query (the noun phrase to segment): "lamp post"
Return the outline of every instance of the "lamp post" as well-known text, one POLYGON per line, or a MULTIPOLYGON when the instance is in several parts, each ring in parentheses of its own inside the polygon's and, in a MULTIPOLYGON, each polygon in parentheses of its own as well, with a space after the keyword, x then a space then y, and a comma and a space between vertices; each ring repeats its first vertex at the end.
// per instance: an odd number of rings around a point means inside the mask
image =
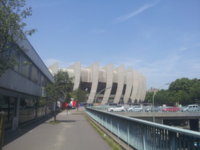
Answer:
POLYGON ((152 96, 153 108, 153 122, 155 122, 155 100, 154 99, 156 94, 159 90, 161 88, 166 85, 169 85, 171 83, 167 83, 163 85, 157 90, 154 90, 153 97, 152 96))
POLYGON ((108 87, 106 88, 105 88, 101 90, 97 93, 95 97, 94 102, 95 104, 97 101, 97 97, 98 99, 99 94, 102 94, 100 93, 106 90, 111 88, 113 87, 108 87))
POLYGON ((155 107, 154 98, 157 92, 158 91, 154 90, 153 97, 153 122, 155 122, 155 107))

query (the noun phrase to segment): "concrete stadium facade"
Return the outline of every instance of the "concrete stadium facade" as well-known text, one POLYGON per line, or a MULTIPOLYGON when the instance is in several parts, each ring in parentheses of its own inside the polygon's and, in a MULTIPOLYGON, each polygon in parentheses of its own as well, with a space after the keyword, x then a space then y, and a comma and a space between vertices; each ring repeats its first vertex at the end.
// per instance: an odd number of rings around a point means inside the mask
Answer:
MULTIPOLYGON (((60 69, 67 72, 68 72, 69 76, 74 78, 73 79, 74 85, 73 89, 75 90, 79 88, 88 92, 88 98, 87 103, 95 103, 97 102, 102 104, 111 103, 117 103, 115 104, 122 103, 126 104, 129 103, 133 103, 140 102, 144 101, 146 93, 146 81, 144 76, 140 73, 135 70, 131 69, 125 69, 123 65, 120 66, 116 68, 111 64, 108 65, 104 67, 99 67, 101 66, 97 63, 91 65, 91 66, 82 68, 80 62, 78 62, 65 69, 60 69)), ((55 64, 50 67, 49 66, 50 71, 54 74, 55 73, 59 70, 59 68, 58 64, 55 64)))

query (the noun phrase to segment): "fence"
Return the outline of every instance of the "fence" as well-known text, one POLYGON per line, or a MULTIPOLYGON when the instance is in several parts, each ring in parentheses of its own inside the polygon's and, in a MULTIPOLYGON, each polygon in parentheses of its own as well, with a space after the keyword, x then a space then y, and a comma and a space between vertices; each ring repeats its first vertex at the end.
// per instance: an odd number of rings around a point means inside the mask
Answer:
POLYGON ((94 108, 86 108, 86 110, 87 114, 104 127, 112 133, 132 147, 139 150, 200 150, 200 133, 188 130, 168 126, 147 121, 142 120, 134 118, 127 117, 103 111, 92 109, 94 108))

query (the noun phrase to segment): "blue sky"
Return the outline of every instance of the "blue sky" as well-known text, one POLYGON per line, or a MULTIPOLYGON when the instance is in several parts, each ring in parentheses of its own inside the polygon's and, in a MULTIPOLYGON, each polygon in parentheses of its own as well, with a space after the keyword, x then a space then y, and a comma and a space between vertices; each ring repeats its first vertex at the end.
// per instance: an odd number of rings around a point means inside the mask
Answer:
POLYGON ((165 84, 173 81, 178 78, 186 77, 191 78, 200 78, 200 0, 27 0, 27 4, 33 8, 33 15, 27 20, 28 28, 34 28, 38 31, 29 38, 33 46, 46 64, 50 65, 54 62, 59 62, 62 67, 66 67, 71 64, 77 61, 86 66, 99 61, 101 66, 111 63, 117 66, 122 64, 127 68, 133 68, 143 73, 147 81, 147 87, 166 88, 165 84))

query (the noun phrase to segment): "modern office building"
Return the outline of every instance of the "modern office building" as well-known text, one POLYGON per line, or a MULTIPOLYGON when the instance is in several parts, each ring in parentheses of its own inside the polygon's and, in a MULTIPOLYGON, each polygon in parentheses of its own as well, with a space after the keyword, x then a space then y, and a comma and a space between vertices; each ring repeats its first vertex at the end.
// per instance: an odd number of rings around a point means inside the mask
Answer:
MULTIPOLYGON (((0 111, 6 112, 6 128, 15 128, 19 126, 17 125, 23 123, 40 116, 42 114, 38 112, 39 99, 44 95, 44 88, 48 83, 53 82, 53 77, 37 53, 29 42, 30 41, 23 39, 25 40, 18 41, 13 48, 6 52, 8 56, 9 55, 14 56, 15 60, 16 60, 16 64, 13 69, 7 70, 0 78, 0 111), (22 48, 24 50, 18 50, 22 48)), ((3 57, 4 54, 1 54, 0 57, 3 57)))
MULTIPOLYGON (((70 77, 73 77, 74 82, 74 86, 73 89, 75 90, 79 88, 88 92, 88 99, 87 103, 95 103, 97 102, 102 104, 111 103, 126 103, 124 104, 131 103, 141 102, 144 100, 146 93, 146 81, 144 76, 140 73, 135 70, 131 69, 125 69, 124 66, 119 66, 115 68, 114 65, 110 64, 104 67, 100 67, 98 63, 92 64, 91 66, 83 68, 79 62, 78 62, 65 69, 60 70, 67 71, 70 77)), ((51 71, 54 75, 59 69, 59 67, 57 63, 56 63, 49 67, 50 72, 51 71)))

